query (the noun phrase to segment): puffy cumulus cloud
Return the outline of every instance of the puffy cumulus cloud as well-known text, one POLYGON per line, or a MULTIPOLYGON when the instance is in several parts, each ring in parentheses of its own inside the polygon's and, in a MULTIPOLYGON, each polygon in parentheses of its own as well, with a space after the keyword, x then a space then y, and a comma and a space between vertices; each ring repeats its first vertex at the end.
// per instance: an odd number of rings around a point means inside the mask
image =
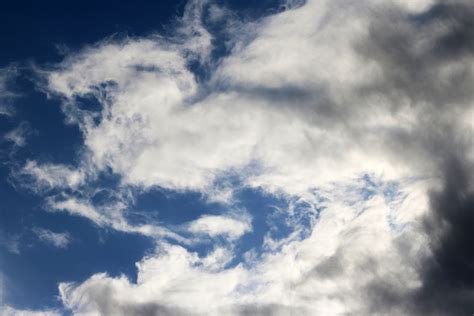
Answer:
MULTIPOLYGON (((201 257, 183 246, 161 244, 156 254, 143 259, 138 265, 137 281, 97 274, 80 284, 64 283, 59 286, 63 304, 78 315, 255 314, 427 314, 443 315, 472 313, 472 247, 468 246, 472 223, 473 125, 473 4, 467 1, 385 1, 311 0, 250 23, 226 23, 227 55, 215 57, 212 36, 223 36, 206 30, 206 15, 216 22, 229 12, 210 8, 205 1, 191 2, 171 37, 155 36, 104 41, 69 56, 55 68, 46 72, 47 91, 63 100, 63 109, 71 123, 78 124, 83 134, 87 162, 83 165, 98 173, 109 168, 121 176, 122 185, 146 190, 157 186, 173 190, 195 190, 228 202, 234 188, 232 182, 218 194, 223 179, 236 176, 240 186, 257 188, 266 193, 295 198, 309 204, 309 231, 280 241, 267 234, 265 253, 247 253, 247 261, 231 266, 232 248, 219 248, 201 257), (97 102, 100 110, 83 110, 81 102, 97 102), (356 180, 368 175, 362 185, 356 180)), ((123 215, 124 204, 98 208, 88 201, 64 196, 53 200, 50 208, 89 218, 100 226, 110 226, 119 230, 162 236, 170 233, 157 226, 131 226, 123 215)), ((206 215, 187 225, 193 232, 240 237, 250 226, 240 219, 206 215)), ((31 174, 42 175, 37 164, 31 163, 31 174)), ((61 183, 71 184, 68 170, 61 183)), ((297 232, 299 221, 287 222, 297 232)))
MULTIPOLYGON (((85 144, 92 154, 94 163, 100 168, 107 166, 123 175, 124 182, 147 187, 156 185, 172 189, 189 189, 206 191, 220 175, 232 170, 244 170, 251 185, 270 187, 299 193, 312 186, 369 169, 388 173, 395 167, 366 153, 367 148, 360 148, 361 141, 354 143, 351 130, 342 128, 336 112, 343 112, 343 104, 334 109, 327 102, 332 102, 322 80, 334 82, 333 86, 340 87, 351 81, 359 84, 354 72, 364 78, 362 61, 357 62, 348 42, 341 39, 340 47, 322 42, 322 38, 332 38, 339 33, 348 32, 345 37, 354 36, 352 24, 332 28, 329 33, 307 42, 307 35, 323 17, 314 18, 307 6, 268 19, 254 41, 222 61, 211 80, 208 93, 202 92, 194 75, 188 68, 187 48, 161 39, 133 39, 122 42, 106 42, 87 49, 67 60, 48 76, 50 91, 67 98, 66 104, 74 103, 77 98, 95 95, 104 108, 94 121, 90 113, 78 112, 77 107, 67 111, 73 120, 79 120, 86 136, 85 144), (321 122, 329 116, 335 124, 327 123, 322 126, 301 118, 305 109, 314 113, 313 117, 321 122), (332 58, 337 51, 346 51, 348 61, 341 64, 332 58), (297 43, 284 44, 291 34, 301 34, 297 43), (256 160, 262 167, 257 170, 248 167, 256 160), (320 59, 315 60, 293 56, 295 53, 320 59), (298 53, 290 48, 299 46, 298 53), (338 68, 337 83, 334 72, 338 68), (310 23, 295 23, 303 20, 310 23)), ((362 128, 376 130, 377 126, 362 126, 362 128)))
POLYGON ((145 259, 137 265, 138 269, 138 275, 137 284, 132 284, 125 277, 111 278, 103 274, 97 274, 78 286, 71 284, 60 284, 60 292, 64 305, 70 308, 77 314, 107 314, 124 315, 129 311, 136 311, 143 310, 145 315, 161 315, 162 311, 166 315, 167 310, 171 315, 183 313, 201 313, 215 308, 224 300, 238 283, 243 274, 243 270, 238 268, 215 273, 211 272, 208 265, 204 265, 202 260, 195 255, 178 246, 165 246, 161 254, 145 259))
POLYGON ((67 248, 71 240, 69 233, 60 233, 54 232, 50 230, 38 227, 34 227, 32 231, 36 234, 40 241, 51 245, 58 248, 67 248))
MULTIPOLYGON (((212 193, 213 183, 229 172, 237 172, 248 185, 294 194, 301 194, 312 187, 370 172, 394 178, 406 174, 424 175, 432 170, 432 152, 426 149, 426 144, 437 140, 423 131, 426 124, 445 124, 448 118, 463 117, 467 107, 436 112, 425 117, 432 104, 450 97, 468 99, 472 67, 468 57, 459 60, 432 57, 430 47, 441 41, 450 26, 429 21, 418 27, 402 7, 392 3, 389 10, 377 2, 365 1, 356 4, 343 1, 309 1, 304 5, 255 22, 255 31, 248 36, 236 35, 236 41, 229 55, 215 62, 209 56, 210 34, 202 27, 199 11, 193 6, 185 16, 190 28, 199 32, 180 32, 172 39, 154 37, 101 42, 69 57, 53 71, 47 73, 49 91, 63 97, 65 110, 71 120, 78 122, 84 133, 86 149, 91 153, 93 164, 100 169, 108 167, 122 175, 124 183, 146 187, 158 186, 178 190, 189 189, 212 193), (211 72, 210 79, 203 84, 188 66, 200 55, 201 68, 211 72), (94 98, 102 107, 101 113, 84 111, 77 105, 81 98, 94 98), (390 45, 404 45, 406 51, 397 56, 389 49, 390 45), (394 25, 376 26, 379 20, 393 21, 394 25), (409 65, 418 62, 420 71, 410 71, 409 65), (458 76, 460 85, 451 84, 458 76), (393 72, 399 63, 402 68, 393 72), (187 45, 196 41, 201 45, 187 45), (435 86, 442 83, 442 91, 435 86)), ((236 33, 244 30, 244 26, 230 31, 236 33)))
POLYGON ((252 230, 250 219, 246 216, 239 216, 239 218, 233 218, 228 216, 206 215, 189 223, 188 230, 193 233, 198 234, 205 234, 211 237, 220 236, 224 235, 232 239, 236 239, 240 237, 244 234, 252 230))
MULTIPOLYGON (((149 315, 226 315, 281 315, 295 313, 306 315, 325 314, 334 315, 357 312, 367 312, 366 291, 376 281, 383 280, 386 287, 380 289, 392 293, 407 293, 419 289, 421 282, 416 269, 428 251, 424 246, 426 242, 419 232, 423 227, 403 214, 416 218, 429 207, 425 192, 426 183, 420 182, 412 183, 406 182, 395 197, 386 196, 382 187, 369 198, 356 206, 351 202, 361 194, 347 187, 325 193, 324 211, 311 235, 306 239, 289 242, 279 251, 264 254, 256 263, 228 266, 226 251, 219 248, 202 258, 180 246, 165 244, 159 245, 156 253, 145 258, 137 264, 138 273, 136 284, 123 276, 114 278, 103 274, 97 274, 80 284, 64 283, 60 285, 61 298, 65 306, 69 308, 77 315, 125 315, 131 313, 149 315), (397 225, 408 225, 404 230, 393 229, 397 225), (413 206, 419 214, 413 215, 413 206)), ((389 307, 391 312, 400 314, 406 312, 404 304, 389 307)))

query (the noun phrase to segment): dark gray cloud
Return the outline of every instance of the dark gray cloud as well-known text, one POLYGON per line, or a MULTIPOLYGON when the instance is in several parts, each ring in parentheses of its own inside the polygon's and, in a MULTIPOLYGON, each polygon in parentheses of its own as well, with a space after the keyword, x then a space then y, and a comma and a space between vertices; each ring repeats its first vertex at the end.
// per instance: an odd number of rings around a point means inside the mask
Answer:
POLYGON ((379 66, 381 73, 378 79, 371 84, 361 87, 361 94, 380 94, 391 97, 394 105, 400 104, 405 97, 414 105, 428 104, 443 107, 469 104, 474 96, 474 92, 472 88, 474 81, 474 75, 472 71, 472 58, 474 51, 474 30, 473 25, 474 3, 466 1, 464 2, 447 2, 436 5, 426 12, 418 15, 408 15, 395 8, 383 9, 376 12, 370 26, 369 37, 365 40, 356 44, 357 51, 367 58, 367 62, 374 62, 379 66))
POLYGON ((451 2, 443 2, 434 6, 427 12, 417 17, 422 23, 426 20, 440 21, 448 25, 449 31, 444 34, 439 39, 434 48, 434 52, 439 57, 445 57, 450 58, 455 57, 459 57, 463 55, 474 55, 474 20, 472 19, 474 12, 474 5, 472 2, 464 1, 451 2))
POLYGON ((340 249, 335 255, 329 257, 318 264, 312 271, 311 269, 310 275, 314 275, 319 278, 325 279, 328 278, 332 278, 342 273, 344 269, 340 249))
POLYGON ((231 313, 232 315, 247 316, 257 315, 260 316, 267 316, 290 315, 309 315, 308 311, 303 308, 294 307, 294 306, 290 307, 282 305, 276 304, 251 304, 247 305, 243 305, 235 307, 231 313))
POLYGON ((423 282, 423 286, 416 294, 414 298, 417 308, 421 314, 460 315, 472 315, 474 308, 474 247, 472 242, 474 238, 474 191, 472 175, 473 165, 463 157, 448 157, 443 166, 443 190, 431 193, 431 207, 432 213, 426 218, 426 232, 430 237, 433 256, 426 260, 420 272, 423 282))
POLYGON ((472 242, 474 235, 474 211, 473 164, 463 157, 452 156, 446 157, 442 169, 442 189, 430 193, 430 208, 431 212, 426 215, 424 222, 424 228, 429 240, 430 255, 424 258, 418 268, 418 272, 421 282, 421 287, 415 290, 398 291, 399 287, 383 279, 376 278, 366 287, 364 295, 368 303, 366 313, 381 313, 392 315, 392 310, 398 311, 403 310, 409 315, 472 315, 474 308, 474 249, 472 242))
MULTIPOLYGON (((137 304, 124 306, 120 307, 121 313, 120 315, 148 316, 182 316, 186 315, 191 316, 194 314, 188 312, 184 313, 184 312, 176 308, 172 308, 163 306, 159 304, 148 303, 144 304, 137 304)), ((112 313, 110 314, 103 314, 106 315, 117 315, 117 313, 112 313)))
MULTIPOLYGON (((409 164, 429 168, 432 174, 439 177, 440 189, 430 192, 430 211, 424 219, 423 230, 428 238, 430 254, 415 265, 422 285, 416 291, 377 274, 379 258, 366 258, 356 265, 355 272, 372 276, 371 280, 364 288, 363 293, 353 293, 361 296, 366 305, 363 310, 353 312, 364 314, 400 315, 473 315, 474 308, 474 164, 469 153, 474 145, 474 134, 458 125, 464 118, 458 115, 474 105, 474 1, 445 1, 434 5, 425 12, 415 15, 408 14, 396 7, 381 6, 374 10, 367 37, 353 44, 357 53, 371 63, 376 64, 380 72, 371 83, 360 86, 357 93, 361 100, 375 96, 383 97, 394 112, 405 110, 404 104, 417 111, 416 123, 409 128, 389 128, 381 131, 375 136, 384 138, 388 150, 409 164)), ((336 278, 349 272, 344 264, 347 249, 339 248, 334 255, 317 264, 301 282, 303 284, 312 279, 336 278)), ((400 241, 399 250, 403 257, 409 258, 410 247, 405 241, 400 241)))
POLYGON ((369 37, 356 45, 357 50, 370 62, 375 62, 381 70, 377 81, 361 88, 360 93, 364 95, 378 94, 388 97, 395 110, 399 110, 399 104, 406 99, 412 107, 420 108, 417 128, 407 132, 394 132, 389 136, 393 141, 392 148, 405 148, 414 155, 437 168, 434 173, 440 176, 442 189, 430 194, 430 211, 425 220, 425 231, 430 241, 431 256, 425 258, 418 271, 422 282, 420 290, 401 293, 394 291, 392 286, 384 280, 375 280, 366 288, 370 312, 388 312, 392 306, 406 306, 410 314, 423 315, 472 315, 474 310, 474 215, 473 166, 468 153, 474 145, 472 131, 459 129, 459 117, 455 117, 455 109, 472 107, 474 98, 474 75, 472 66, 474 62, 474 2, 468 1, 444 2, 435 5, 426 12, 413 16, 404 14, 395 8, 380 10, 375 15, 370 28, 369 37))

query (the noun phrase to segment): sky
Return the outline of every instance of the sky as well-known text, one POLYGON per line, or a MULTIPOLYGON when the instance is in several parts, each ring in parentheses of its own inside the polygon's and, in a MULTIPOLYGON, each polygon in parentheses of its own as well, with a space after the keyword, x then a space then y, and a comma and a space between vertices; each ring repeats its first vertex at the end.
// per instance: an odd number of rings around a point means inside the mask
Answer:
POLYGON ((2 48, 0 52, 0 316, 73 315, 331 315, 471 315, 474 311, 474 71, 474 4, 468 0, 267 0, 259 1, 213 0, 86 2, 20 1, 4 4, 0 13, 2 48))

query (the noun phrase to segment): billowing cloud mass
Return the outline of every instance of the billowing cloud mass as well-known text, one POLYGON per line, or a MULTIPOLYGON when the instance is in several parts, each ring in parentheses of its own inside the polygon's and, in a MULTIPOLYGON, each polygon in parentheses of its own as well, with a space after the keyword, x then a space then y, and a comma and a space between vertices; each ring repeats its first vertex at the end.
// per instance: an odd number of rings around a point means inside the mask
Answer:
POLYGON ((143 234, 156 240, 156 250, 137 263, 137 281, 98 273, 81 283, 60 283, 59 292, 62 303, 76 315, 471 315, 474 311, 474 249, 471 245, 474 229, 474 146, 473 142, 474 96, 474 5, 469 1, 382 1, 312 0, 285 2, 280 11, 250 22, 211 1, 190 1, 169 35, 104 40, 67 56, 62 62, 41 72, 45 79, 42 89, 61 101, 68 123, 79 126, 84 140, 80 164, 73 166, 47 164, 29 160, 19 172, 18 180, 27 177, 33 190, 47 195, 48 211, 62 211, 120 231, 143 234), (216 201, 229 208, 228 213, 205 215, 179 227, 154 222, 140 225, 129 222, 125 212, 134 207, 134 196, 156 188, 180 192, 199 192, 210 201, 216 201), (288 201, 285 220, 291 231, 284 236, 266 233, 263 247, 238 256, 236 249, 240 238, 253 230, 252 214, 233 211, 234 193, 246 187, 288 201), (90 189, 99 174, 110 171, 120 177, 120 184, 110 204, 95 205, 90 189), (210 252, 200 255, 188 247, 207 239, 214 240, 210 252))

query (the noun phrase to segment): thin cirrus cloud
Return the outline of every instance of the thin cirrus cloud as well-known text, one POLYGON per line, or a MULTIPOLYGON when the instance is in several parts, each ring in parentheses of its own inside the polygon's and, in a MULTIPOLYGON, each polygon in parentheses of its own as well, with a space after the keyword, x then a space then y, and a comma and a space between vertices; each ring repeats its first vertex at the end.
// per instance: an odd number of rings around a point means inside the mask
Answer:
POLYGON ((28 123, 26 122, 22 122, 15 128, 4 135, 4 139, 9 142, 18 147, 22 147, 26 145, 27 141, 27 137, 31 134, 31 130, 28 123))
POLYGON ((177 240, 177 241, 186 242, 186 238, 183 237, 164 227, 157 225, 151 225, 147 224, 141 225, 133 225, 129 224, 123 213, 128 206, 120 202, 114 204, 110 203, 98 207, 94 205, 88 200, 82 200, 75 198, 62 198, 58 199, 50 198, 47 203, 47 209, 51 212, 65 212, 73 216, 86 218, 99 227, 109 227, 119 231, 131 233, 136 233, 155 238, 162 237, 166 237, 177 240))
POLYGON ((13 79, 18 74, 18 69, 13 65, 4 68, 0 68, 0 116, 5 116, 9 117, 14 115, 15 113, 14 107, 12 106, 11 101, 12 98, 18 97, 18 93, 17 93, 12 90, 11 83, 13 79))
MULTIPOLYGON (((190 1, 170 37, 155 35, 143 38, 107 39, 71 54, 54 67, 41 72, 47 82, 40 88, 60 100, 68 122, 79 126, 84 138, 82 162, 75 168, 29 161, 21 171, 36 180, 31 186, 65 189, 47 196, 49 211, 62 211, 120 231, 143 234, 157 240, 156 250, 137 263, 137 281, 100 272, 79 283, 62 282, 58 287, 63 305, 77 315, 244 315, 248 314, 299 315, 387 314, 391 315, 462 314, 473 309, 473 253, 469 246, 473 204, 472 178, 473 162, 472 129, 474 71, 472 22, 474 7, 469 1, 322 1, 288 2, 285 10, 250 22, 241 21, 229 11, 207 1, 190 1), (267 234, 263 252, 243 254, 241 263, 230 265, 239 239, 254 229, 251 216, 205 215, 184 225, 188 234, 228 237, 227 243, 216 244, 210 252, 201 256, 186 247, 194 242, 180 235, 184 230, 161 223, 130 224, 124 210, 133 207, 134 194, 158 187, 176 192, 197 191, 215 201, 220 189, 226 193, 226 204, 234 202, 232 192, 249 187, 267 194, 304 202, 312 213, 309 232, 278 239, 267 234), (119 197, 108 205, 95 205, 85 192, 97 175, 110 169, 121 177, 119 197), (228 52, 218 58, 213 54, 218 36, 225 36, 228 52), (85 99, 100 104, 100 111, 83 110, 79 105, 85 99), (215 25, 225 26, 223 33, 215 33, 215 25), (193 73, 190 64, 197 64, 198 70, 193 73), (230 176, 238 179, 238 184, 227 180, 230 176)), ((289 205, 287 224, 296 232, 305 227, 289 205)))
POLYGON ((67 248, 71 241, 71 239, 70 235, 66 232, 62 233, 54 232, 50 230, 38 227, 34 227, 33 231, 39 239, 39 240, 43 242, 51 245, 58 248, 67 248))

